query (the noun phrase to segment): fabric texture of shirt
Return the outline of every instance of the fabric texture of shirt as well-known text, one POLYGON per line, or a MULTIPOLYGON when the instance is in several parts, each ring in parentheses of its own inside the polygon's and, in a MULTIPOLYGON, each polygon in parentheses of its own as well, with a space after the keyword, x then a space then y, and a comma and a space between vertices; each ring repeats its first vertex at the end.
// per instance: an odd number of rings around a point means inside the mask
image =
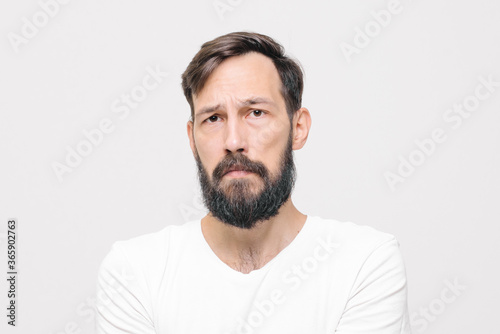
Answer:
POLYGON ((411 334, 407 305, 407 286, 405 269, 398 242, 392 235, 378 231, 370 227, 318 217, 308 216, 302 229, 287 247, 261 268, 246 274, 236 271, 220 260, 207 243, 202 233, 200 220, 191 221, 182 225, 170 225, 159 231, 115 243, 102 262, 97 276, 96 333, 178 334, 193 333, 216 334, 284 333, 347 334, 411 334))

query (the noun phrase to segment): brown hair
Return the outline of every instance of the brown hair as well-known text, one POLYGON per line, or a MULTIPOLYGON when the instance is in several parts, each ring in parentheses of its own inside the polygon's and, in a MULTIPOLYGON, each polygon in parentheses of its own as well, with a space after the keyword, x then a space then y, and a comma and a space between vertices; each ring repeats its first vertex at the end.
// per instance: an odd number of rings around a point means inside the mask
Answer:
POLYGON ((282 46, 271 38, 262 34, 247 32, 233 32, 216 38, 203 44, 182 75, 182 87, 186 98, 191 108, 191 120, 194 120, 194 113, 193 96, 200 92, 212 72, 226 59, 233 56, 243 55, 252 52, 258 52, 270 58, 273 62, 278 72, 282 82, 281 93, 285 101, 287 112, 290 120, 293 118, 294 112, 300 108, 301 104, 303 88, 303 73, 299 63, 286 55, 282 46))

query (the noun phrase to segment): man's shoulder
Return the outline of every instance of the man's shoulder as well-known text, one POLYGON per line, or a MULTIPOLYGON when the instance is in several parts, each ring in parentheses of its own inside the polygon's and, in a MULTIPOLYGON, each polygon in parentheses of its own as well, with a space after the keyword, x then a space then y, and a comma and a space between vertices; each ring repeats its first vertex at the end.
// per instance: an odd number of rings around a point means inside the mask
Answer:
POLYGON ((177 249, 177 246, 184 244, 186 240, 192 237, 192 233, 194 229, 199 221, 190 221, 180 225, 169 225, 158 231, 144 234, 127 239, 116 241, 112 244, 110 253, 119 253, 127 259, 131 263, 143 263, 156 260, 177 249))
POLYGON ((318 237, 332 238, 337 244, 341 244, 350 248, 365 249, 365 250, 377 248, 379 246, 388 242, 397 242, 395 236, 389 233, 383 232, 371 226, 363 225, 349 221, 342 221, 330 218, 324 218, 316 216, 312 216, 309 220, 311 227, 315 232, 318 237))

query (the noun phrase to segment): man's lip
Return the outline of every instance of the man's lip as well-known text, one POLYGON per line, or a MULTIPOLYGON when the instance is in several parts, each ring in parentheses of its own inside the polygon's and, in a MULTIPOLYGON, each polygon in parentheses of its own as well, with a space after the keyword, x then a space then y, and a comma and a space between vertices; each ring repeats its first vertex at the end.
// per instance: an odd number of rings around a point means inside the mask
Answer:
POLYGON ((232 168, 228 170, 223 174, 225 175, 232 172, 238 172, 251 173, 251 171, 247 169, 243 168, 232 168))
POLYGON ((232 166, 226 170, 224 174, 226 174, 233 171, 246 171, 246 168, 244 166, 238 165, 234 165, 232 166))
POLYGON ((250 171, 241 169, 242 170, 237 169, 235 170, 231 170, 225 173, 224 175, 228 175, 234 177, 238 177, 247 175, 253 172, 250 171))

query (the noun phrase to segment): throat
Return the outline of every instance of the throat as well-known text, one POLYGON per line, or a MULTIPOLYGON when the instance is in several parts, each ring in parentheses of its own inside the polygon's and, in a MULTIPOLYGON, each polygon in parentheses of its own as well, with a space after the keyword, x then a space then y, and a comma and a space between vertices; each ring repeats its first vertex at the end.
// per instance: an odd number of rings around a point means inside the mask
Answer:
POLYGON ((244 254, 240 253, 238 260, 232 260, 222 261, 230 267, 235 270, 247 274, 252 271, 260 269, 273 259, 276 256, 270 256, 264 257, 260 256, 254 251, 246 251, 244 254))

